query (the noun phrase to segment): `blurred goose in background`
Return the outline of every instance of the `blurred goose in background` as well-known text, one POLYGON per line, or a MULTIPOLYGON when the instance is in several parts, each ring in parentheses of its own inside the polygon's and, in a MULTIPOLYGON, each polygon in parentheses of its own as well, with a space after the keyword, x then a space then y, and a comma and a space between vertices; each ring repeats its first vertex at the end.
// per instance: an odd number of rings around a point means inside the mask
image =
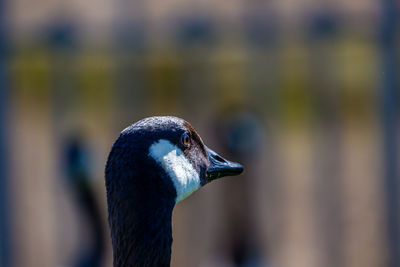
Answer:
POLYGON ((103 224, 101 208, 96 198, 96 193, 91 182, 92 177, 91 177, 89 169, 89 154, 85 146, 85 142, 81 135, 77 134, 67 141, 65 151, 65 165, 67 181, 73 194, 76 205, 82 216, 86 218, 87 227, 80 227, 81 234, 88 234, 91 240, 87 245, 84 241, 76 252, 77 254, 73 264, 74 267, 97 267, 101 265, 105 248, 105 240, 104 236, 105 230, 103 224))

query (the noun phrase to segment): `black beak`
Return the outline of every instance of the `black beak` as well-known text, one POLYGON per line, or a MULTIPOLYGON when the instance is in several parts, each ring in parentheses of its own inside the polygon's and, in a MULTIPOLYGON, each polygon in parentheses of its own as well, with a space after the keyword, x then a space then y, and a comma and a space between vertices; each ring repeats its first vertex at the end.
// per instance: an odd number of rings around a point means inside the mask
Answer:
POLYGON ((210 164, 207 171, 207 182, 211 182, 213 180, 226 176, 231 176, 238 175, 243 172, 243 167, 241 164, 234 162, 229 161, 225 159, 220 156, 215 152, 207 147, 206 146, 206 150, 208 154, 210 164))

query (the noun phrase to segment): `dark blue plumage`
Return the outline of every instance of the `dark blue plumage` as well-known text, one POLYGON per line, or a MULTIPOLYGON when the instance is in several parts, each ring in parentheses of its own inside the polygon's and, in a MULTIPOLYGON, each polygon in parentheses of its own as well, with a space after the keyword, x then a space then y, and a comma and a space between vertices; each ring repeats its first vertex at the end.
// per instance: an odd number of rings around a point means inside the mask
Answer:
POLYGON ((148 154, 150 146, 160 140, 165 140, 178 150, 182 152, 200 179, 199 185, 203 185, 214 179, 221 177, 227 174, 232 175, 239 174, 243 168, 238 164, 227 161, 208 149, 194 129, 184 120, 173 117, 152 117, 137 122, 123 131, 114 144, 109 155, 106 166, 106 184, 109 218, 114 256, 114 266, 118 267, 127 266, 170 266, 172 235, 171 221, 173 209, 177 200, 177 190, 170 173, 148 154), (182 143, 182 134, 190 136, 190 144, 182 143), (218 158, 210 161, 210 156, 218 158))

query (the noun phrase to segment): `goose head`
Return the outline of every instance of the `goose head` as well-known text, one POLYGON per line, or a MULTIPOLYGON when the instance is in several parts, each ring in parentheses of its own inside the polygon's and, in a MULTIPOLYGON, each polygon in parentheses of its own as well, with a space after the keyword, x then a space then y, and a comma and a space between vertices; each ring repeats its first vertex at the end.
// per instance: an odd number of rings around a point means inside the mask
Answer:
POLYGON ((175 117, 166 116, 164 117, 152 117, 141 120, 122 131, 113 146, 109 155, 106 166, 106 183, 109 218, 114 257, 114 266, 169 266, 170 260, 172 239, 171 226, 172 213, 174 206, 200 188, 214 180, 229 175, 238 175, 244 170, 240 164, 225 159, 206 146, 199 135, 189 123, 182 119, 175 117))

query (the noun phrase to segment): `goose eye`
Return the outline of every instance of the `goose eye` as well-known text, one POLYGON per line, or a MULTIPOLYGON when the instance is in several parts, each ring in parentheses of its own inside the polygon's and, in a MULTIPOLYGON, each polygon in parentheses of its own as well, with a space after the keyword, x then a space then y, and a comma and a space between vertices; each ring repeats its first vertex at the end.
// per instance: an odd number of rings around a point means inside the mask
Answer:
POLYGON ((185 147, 189 147, 190 143, 190 137, 187 133, 183 133, 181 137, 181 142, 185 147))

